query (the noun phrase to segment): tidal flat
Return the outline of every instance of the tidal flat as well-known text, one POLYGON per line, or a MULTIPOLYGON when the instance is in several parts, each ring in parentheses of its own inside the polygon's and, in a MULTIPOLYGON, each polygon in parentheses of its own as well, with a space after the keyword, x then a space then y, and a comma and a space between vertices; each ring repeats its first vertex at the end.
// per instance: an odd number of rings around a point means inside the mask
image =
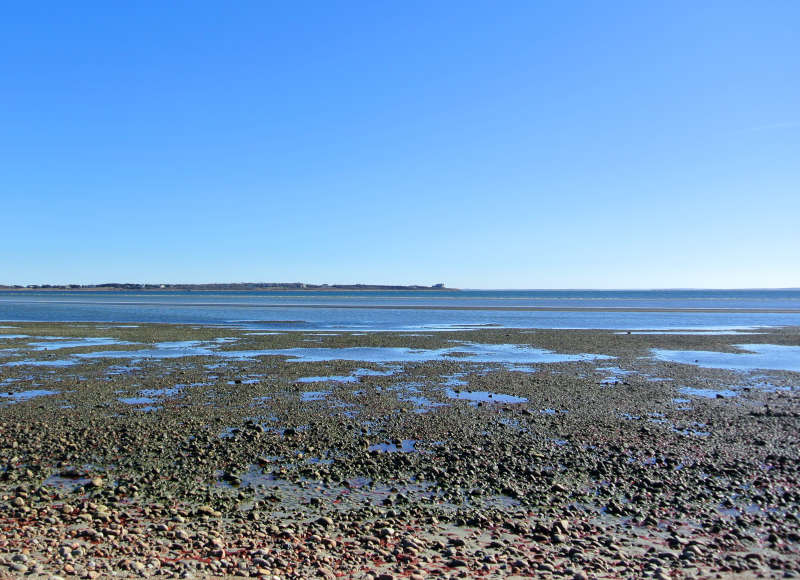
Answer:
POLYGON ((800 327, 758 328, 726 334, 484 328, 423 334, 354 331, 257 333, 245 328, 197 325, 12 322, 0 334, 0 577, 225 577, 306 578, 553 577, 573 578, 794 577, 800 574, 800 404, 800 327))

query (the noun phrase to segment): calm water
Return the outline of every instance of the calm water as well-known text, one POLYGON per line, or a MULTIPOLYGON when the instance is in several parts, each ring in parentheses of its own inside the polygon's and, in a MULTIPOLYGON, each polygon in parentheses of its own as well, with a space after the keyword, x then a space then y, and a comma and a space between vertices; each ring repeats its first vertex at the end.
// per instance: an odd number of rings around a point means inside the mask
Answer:
POLYGON ((715 329, 761 326, 800 325, 800 289, 794 290, 763 290, 577 291, 406 291, 176 292, 72 292, 66 291, 0 292, 0 321, 90 321, 116 323, 148 322, 234 325, 267 330, 434 330, 489 325, 518 328, 715 329), (549 308, 554 310, 523 310, 526 308, 549 308), (661 312, 657 309, 675 309, 679 311, 661 312))

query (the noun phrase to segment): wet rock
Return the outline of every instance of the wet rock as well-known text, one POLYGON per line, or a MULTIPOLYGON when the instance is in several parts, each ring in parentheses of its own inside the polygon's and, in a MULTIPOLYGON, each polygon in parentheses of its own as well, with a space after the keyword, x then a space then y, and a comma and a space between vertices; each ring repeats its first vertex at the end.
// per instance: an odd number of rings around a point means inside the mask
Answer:
POLYGON ((326 528, 330 527, 334 525, 334 522, 332 518, 326 516, 322 516, 316 520, 316 523, 321 526, 325 528, 326 528))

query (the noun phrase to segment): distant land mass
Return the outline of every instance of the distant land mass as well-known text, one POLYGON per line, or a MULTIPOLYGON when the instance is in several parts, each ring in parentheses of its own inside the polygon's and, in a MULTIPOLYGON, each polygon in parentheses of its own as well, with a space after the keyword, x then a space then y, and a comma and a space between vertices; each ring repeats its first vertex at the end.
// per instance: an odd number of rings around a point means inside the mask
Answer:
POLYGON ((385 285, 363 284, 310 284, 298 282, 290 283, 267 283, 253 282, 251 283, 219 283, 197 284, 149 284, 127 283, 109 283, 85 285, 79 284, 54 285, 49 284, 37 285, 0 285, 0 289, 7 290, 154 290, 238 290, 242 291, 263 290, 414 290, 451 290, 442 283, 429 286, 419 285, 385 285))

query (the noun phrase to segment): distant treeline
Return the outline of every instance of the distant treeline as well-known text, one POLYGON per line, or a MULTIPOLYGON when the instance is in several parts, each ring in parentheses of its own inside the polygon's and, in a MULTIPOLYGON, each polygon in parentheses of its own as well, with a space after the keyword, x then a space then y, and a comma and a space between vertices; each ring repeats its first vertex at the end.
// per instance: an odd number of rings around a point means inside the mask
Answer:
POLYGON ((199 284, 147 284, 125 283, 110 283, 86 285, 77 284, 59 285, 0 285, 0 289, 23 290, 29 289, 74 290, 441 290, 446 288, 443 283, 430 286, 416 285, 407 285, 333 284, 310 284, 295 282, 297 283, 221 283, 199 284))

